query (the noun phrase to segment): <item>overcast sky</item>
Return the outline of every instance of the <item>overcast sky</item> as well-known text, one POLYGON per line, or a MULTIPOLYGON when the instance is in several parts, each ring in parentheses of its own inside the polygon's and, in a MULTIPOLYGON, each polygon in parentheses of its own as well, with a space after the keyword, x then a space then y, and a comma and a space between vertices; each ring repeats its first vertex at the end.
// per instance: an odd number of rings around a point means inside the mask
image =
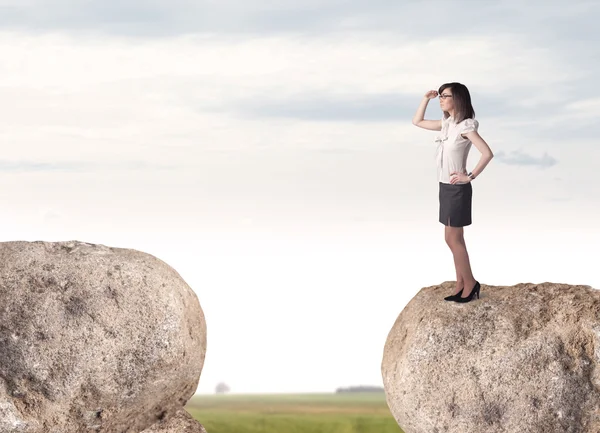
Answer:
MULTIPOLYGON (((597 268, 600 240, 600 183, 597 172, 600 159, 598 78, 600 74, 599 1, 524 1, 260 0, 102 0, 82 1, 0 0, 0 109, 2 230, 4 240, 84 241, 145 251, 171 264, 197 293, 208 323, 208 352, 197 392, 210 394, 219 380, 228 383, 234 392, 328 392, 340 386, 381 385, 380 365, 386 336, 405 305, 421 288, 456 279, 452 255, 444 240, 444 226, 438 222, 438 187, 435 163, 435 133, 410 124, 424 92, 456 80, 469 87, 481 134, 496 156, 473 184, 473 224, 464 230, 475 278, 485 285, 551 282, 600 286, 597 268)), ((426 113, 426 119, 440 119, 439 99, 433 99, 426 113)), ((466 167, 472 171, 481 155, 473 145, 466 167)))

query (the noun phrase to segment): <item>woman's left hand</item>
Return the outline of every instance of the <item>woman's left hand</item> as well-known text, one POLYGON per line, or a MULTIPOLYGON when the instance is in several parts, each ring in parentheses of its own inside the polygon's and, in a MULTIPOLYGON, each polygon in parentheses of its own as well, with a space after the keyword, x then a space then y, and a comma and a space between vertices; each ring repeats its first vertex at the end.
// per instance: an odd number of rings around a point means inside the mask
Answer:
POLYGON ((463 183, 467 183, 471 181, 471 177, 470 179, 467 174, 461 173, 459 173, 455 171, 450 174, 450 184, 454 184, 458 182, 463 183))

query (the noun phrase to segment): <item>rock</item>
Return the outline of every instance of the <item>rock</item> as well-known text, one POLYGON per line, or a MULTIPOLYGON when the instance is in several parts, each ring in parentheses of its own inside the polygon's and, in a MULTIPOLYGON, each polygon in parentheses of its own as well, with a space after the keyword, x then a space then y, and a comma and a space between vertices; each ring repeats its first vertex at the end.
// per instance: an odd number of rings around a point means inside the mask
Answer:
POLYGON ((587 286, 549 283, 508 286, 481 286, 480 299, 463 304, 443 300, 453 289, 455 282, 446 282, 439 286, 425 287, 408 303, 398 317, 387 338, 381 368, 388 405, 394 417, 405 433, 473 433, 514 432, 541 433, 600 433, 600 291, 587 286))
POLYGON ((150 428, 143 431, 143 433, 207 433, 203 426, 198 422, 188 413, 184 409, 180 409, 177 413, 170 418, 159 422, 155 424, 150 428))
POLYGON ((178 413, 196 391, 206 352, 206 323, 197 296, 174 269, 154 256, 135 250, 78 242, 18 242, 0 242, 0 433, 80 433, 87 432, 120 433, 139 432, 178 413))

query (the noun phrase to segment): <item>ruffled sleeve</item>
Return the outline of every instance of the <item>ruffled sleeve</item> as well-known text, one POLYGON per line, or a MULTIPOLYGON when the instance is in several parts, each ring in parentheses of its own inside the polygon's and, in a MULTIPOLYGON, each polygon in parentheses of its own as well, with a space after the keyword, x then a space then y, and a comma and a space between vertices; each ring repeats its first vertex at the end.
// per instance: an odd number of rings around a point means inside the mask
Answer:
POLYGON ((463 134, 474 131, 477 131, 478 129, 479 124, 477 120, 469 118, 468 118, 464 120, 463 125, 461 130, 461 134, 463 134))

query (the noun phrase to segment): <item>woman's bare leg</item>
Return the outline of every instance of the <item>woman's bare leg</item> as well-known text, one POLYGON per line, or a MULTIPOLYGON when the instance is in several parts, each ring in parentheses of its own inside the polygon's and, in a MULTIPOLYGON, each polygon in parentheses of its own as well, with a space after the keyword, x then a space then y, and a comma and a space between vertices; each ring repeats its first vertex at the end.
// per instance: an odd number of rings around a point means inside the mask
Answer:
POLYGON ((462 295, 464 297, 468 296, 476 283, 471 270, 470 262, 464 238, 464 231, 463 227, 453 227, 448 224, 445 228, 445 235, 446 241, 453 254, 457 277, 457 282, 456 289, 454 293, 458 293, 463 286, 465 289, 462 295))

